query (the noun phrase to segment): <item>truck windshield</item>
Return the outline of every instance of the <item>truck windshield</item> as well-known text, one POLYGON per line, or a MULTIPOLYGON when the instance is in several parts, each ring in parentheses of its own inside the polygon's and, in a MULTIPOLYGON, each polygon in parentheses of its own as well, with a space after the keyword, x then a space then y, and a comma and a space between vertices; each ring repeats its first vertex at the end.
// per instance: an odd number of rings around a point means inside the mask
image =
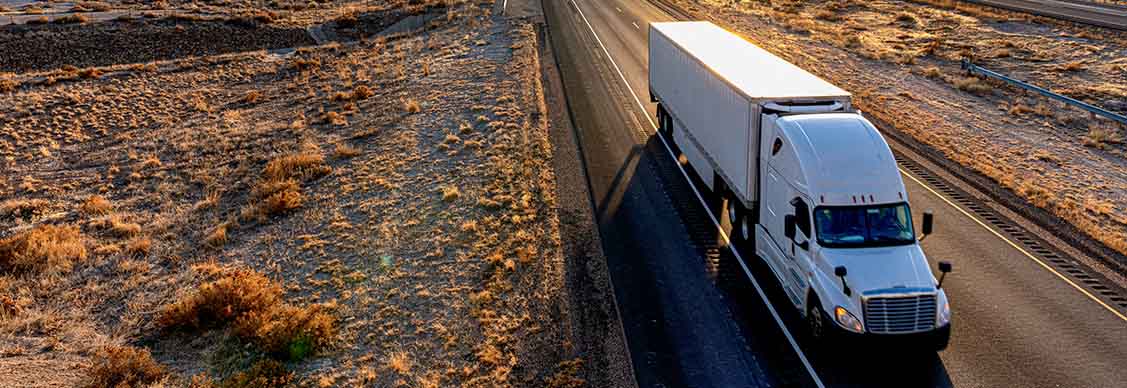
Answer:
POLYGON ((906 203, 887 205, 817 207, 814 216, 818 243, 825 247, 864 247, 902 245, 915 243, 914 230, 912 226, 910 209, 906 203))

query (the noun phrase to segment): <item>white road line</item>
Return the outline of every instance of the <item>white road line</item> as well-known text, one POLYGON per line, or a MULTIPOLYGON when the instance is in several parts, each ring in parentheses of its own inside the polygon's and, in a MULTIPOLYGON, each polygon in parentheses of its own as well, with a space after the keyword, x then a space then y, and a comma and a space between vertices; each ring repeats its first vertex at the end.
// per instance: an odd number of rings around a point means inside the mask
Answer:
MULTIPOLYGON (((814 381, 817 387, 821 388, 825 387, 805 355, 773 306, 745 263, 741 255, 731 244, 727 234, 710 211, 706 211, 710 218, 722 237, 728 248, 732 251, 745 274, 749 279, 783 333, 789 343, 814 381)), ((575 0, 571 0, 579 14, 608 58, 623 82, 627 87, 649 123, 656 133, 658 127, 635 92, 597 33, 587 19, 575 0)), ((694 193, 702 205, 707 210, 708 206, 700 192, 696 189, 687 173, 679 163, 675 163, 682 174, 689 183, 694 193)), ((663 137, 659 135, 655 136, 660 140, 671 157, 676 161, 677 157, 663 137)))
POLYGON ((617 7, 614 8, 618 11, 617 12, 621 13, 623 12, 621 8, 617 7))
POLYGON ((993 234, 1059 278, 1079 291, 1083 294, 1103 307, 1122 320, 1127 321, 1127 317, 1098 298, 1029 252, 1000 233, 990 227, 985 223, 977 218, 913 176, 906 171, 901 169, 902 174, 914 181, 932 193, 943 201, 963 214, 967 217, 993 234))
POLYGON ((632 22, 632 23, 635 28, 640 30, 640 27, 637 22, 632 22))

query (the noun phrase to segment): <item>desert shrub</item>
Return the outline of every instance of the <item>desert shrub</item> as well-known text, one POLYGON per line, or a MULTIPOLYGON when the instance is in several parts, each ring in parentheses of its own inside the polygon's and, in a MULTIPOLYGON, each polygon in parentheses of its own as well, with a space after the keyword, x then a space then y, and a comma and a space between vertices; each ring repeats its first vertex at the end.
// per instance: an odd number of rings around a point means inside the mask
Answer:
POLYGON ((0 219, 13 218, 24 218, 29 217, 38 213, 48 206, 48 201, 40 199, 13 199, 0 202, 0 219))
POLYGON ((200 329, 218 327, 228 324, 249 311, 266 311, 281 303, 282 290, 280 286, 271 283, 269 279, 255 271, 239 270, 229 274, 218 280, 201 285, 195 293, 172 304, 165 307, 157 317, 158 326, 168 329, 200 329))
POLYGON ((22 308, 15 299, 7 295, 0 294, 0 320, 6 320, 16 316, 22 312, 22 308))
POLYGON ((331 168, 326 164, 323 156, 319 154, 309 153, 301 153, 278 157, 268 162, 263 172, 263 177, 265 181, 275 181, 295 178, 305 180, 318 178, 331 172, 331 168))
POLYGON ((258 349, 276 359, 289 360, 301 359, 328 345, 335 334, 335 319, 320 305, 296 306, 285 303, 282 298, 282 288, 257 272, 241 270, 226 275, 215 281, 201 285, 196 293, 165 307, 158 316, 157 325, 166 329, 193 330, 226 327, 232 328, 235 335, 243 340, 256 345, 258 349))
POLYGON ((334 334, 333 318, 325 312, 321 306, 300 307, 284 304, 265 311, 249 311, 236 321, 234 327, 236 335, 257 344, 262 351, 277 359, 288 360, 300 360, 313 353, 315 349, 321 348, 329 344, 334 334))
POLYGON ((266 359, 256 363, 248 370, 240 372, 219 384, 221 388, 271 388, 285 386, 291 383, 293 379, 293 374, 285 369, 284 365, 274 360, 266 359))
POLYGON ((92 195, 85 200, 80 206, 79 210, 83 213, 90 216, 99 216, 108 214, 112 209, 112 204, 102 196, 96 195, 92 195))
POLYGON ((421 113, 421 105, 417 101, 412 99, 404 100, 404 109, 407 113, 412 114, 421 113))
POLYGON ((7 93, 16 91, 20 87, 20 82, 16 80, 8 78, 0 78, 0 93, 7 93))
POLYGON ((112 346, 104 349, 95 356, 93 365, 89 368, 89 382, 87 387, 96 388, 146 387, 158 382, 165 378, 168 373, 165 367, 157 363, 147 350, 129 346, 112 346))
POLYGON ((300 191, 287 190, 278 192, 266 198, 259 203, 259 214, 265 216, 270 216, 282 214, 298 208, 302 205, 304 198, 300 191))
POLYGON ((60 24, 80 24, 88 22, 89 18, 84 15, 78 14, 70 14, 55 19, 53 23, 60 24))
POLYGON ((953 80, 953 83, 958 89, 979 95, 985 95, 990 93, 993 91, 993 87, 977 77, 964 77, 953 80))
POLYGON ((80 232, 77 227, 69 226, 44 225, 19 233, 6 239, 0 240, 0 271, 7 272, 68 271, 72 268, 74 262, 84 260, 87 256, 87 251, 80 232))

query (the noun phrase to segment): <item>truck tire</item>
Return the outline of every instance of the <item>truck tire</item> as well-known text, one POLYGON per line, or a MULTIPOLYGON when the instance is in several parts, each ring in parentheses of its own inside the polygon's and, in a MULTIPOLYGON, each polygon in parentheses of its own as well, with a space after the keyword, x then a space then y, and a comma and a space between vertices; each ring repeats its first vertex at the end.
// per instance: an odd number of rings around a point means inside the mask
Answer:
POLYGON ((816 344, 821 345, 828 341, 832 328, 828 325, 832 324, 827 314, 822 310, 820 302, 816 296, 812 295, 808 298, 806 309, 806 319, 810 334, 816 344))
POLYGON ((747 247, 747 243, 753 239, 751 226, 749 223, 749 217, 748 212, 736 195, 733 190, 727 189, 727 212, 726 216, 731 227, 729 236, 733 244, 742 249, 747 247))

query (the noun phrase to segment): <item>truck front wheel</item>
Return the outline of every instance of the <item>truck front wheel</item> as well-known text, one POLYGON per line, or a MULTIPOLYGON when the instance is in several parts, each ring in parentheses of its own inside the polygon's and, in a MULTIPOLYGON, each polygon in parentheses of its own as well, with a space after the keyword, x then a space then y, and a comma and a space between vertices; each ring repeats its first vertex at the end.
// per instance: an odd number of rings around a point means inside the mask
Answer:
POLYGON ((827 315, 821 310, 819 299, 811 297, 808 302, 806 315, 806 319, 810 332, 811 336, 817 343, 821 343, 827 340, 829 336, 831 328, 827 325, 831 323, 828 319, 827 315))

